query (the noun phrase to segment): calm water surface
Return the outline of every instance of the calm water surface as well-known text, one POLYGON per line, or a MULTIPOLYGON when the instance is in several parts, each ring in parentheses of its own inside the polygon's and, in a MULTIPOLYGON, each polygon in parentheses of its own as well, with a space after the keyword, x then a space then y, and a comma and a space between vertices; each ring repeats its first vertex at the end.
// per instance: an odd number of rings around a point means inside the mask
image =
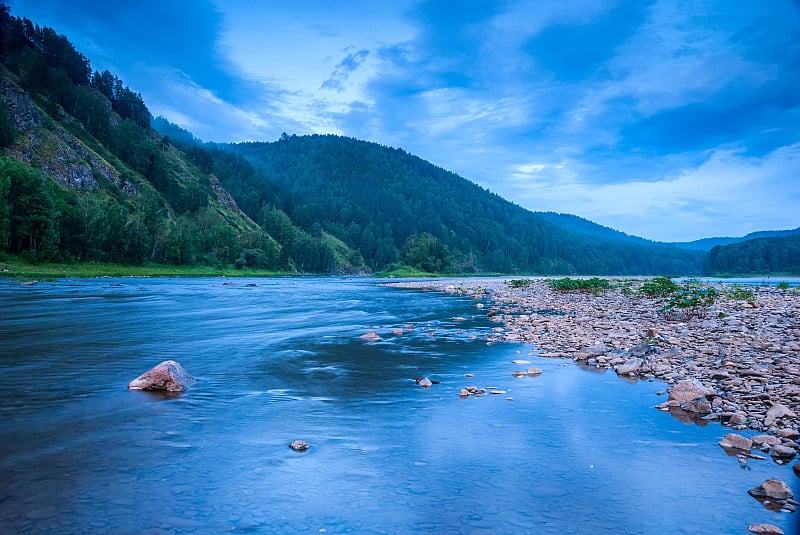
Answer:
POLYGON ((214 533, 230 531, 257 533, 743 533, 751 522, 771 522, 794 534, 796 516, 768 511, 745 492, 771 476, 797 484, 791 470, 768 461, 751 461, 746 471, 715 444, 728 431, 719 425, 688 425, 654 409, 662 383, 634 383, 578 368, 569 361, 536 359, 525 345, 488 345, 481 339, 493 326, 472 299, 381 287, 371 280, 321 279, 237 280, 224 286, 225 279, 100 279, 24 285, 3 280, 0 289, 0 533, 214 533), (188 392, 172 399, 125 389, 129 381, 164 359, 178 360, 199 382, 188 392), (506 394, 460 400, 458 390, 470 384, 507 390, 506 394), (545 370, 541 377, 516 379, 510 373, 530 365, 545 370), (416 386, 412 378, 425 375, 442 382, 427 390, 416 386), (384 337, 377 343, 363 343, 358 337, 373 327, 384 337), (295 438, 309 442, 311 450, 297 454, 287 446, 295 438), (391 331, 409 324, 414 328, 397 337, 391 331), (528 365, 511 364, 520 358, 533 361, 528 365))

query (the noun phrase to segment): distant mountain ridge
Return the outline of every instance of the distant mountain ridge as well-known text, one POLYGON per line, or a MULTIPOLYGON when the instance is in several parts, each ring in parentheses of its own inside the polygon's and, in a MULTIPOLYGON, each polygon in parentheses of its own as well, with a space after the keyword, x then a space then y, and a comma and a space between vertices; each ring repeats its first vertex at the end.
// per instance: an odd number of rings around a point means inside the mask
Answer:
POLYGON ((599 238, 649 245, 664 244, 662 243, 631 235, 596 223, 576 215, 551 212, 544 212, 534 211, 536 215, 572 233, 599 238))
POLYGON ((762 231, 753 232, 741 237, 712 237, 686 242, 671 242, 671 244, 679 247, 704 251, 709 251, 716 246, 729 245, 759 238, 790 236, 800 234, 800 227, 786 230, 762 231))

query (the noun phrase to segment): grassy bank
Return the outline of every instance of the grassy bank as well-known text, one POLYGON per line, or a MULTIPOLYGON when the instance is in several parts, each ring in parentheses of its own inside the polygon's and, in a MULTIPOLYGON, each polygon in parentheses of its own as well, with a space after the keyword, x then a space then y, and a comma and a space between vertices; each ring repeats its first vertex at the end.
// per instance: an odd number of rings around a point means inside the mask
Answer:
POLYGON ((31 264, 19 259, 11 257, 1 257, 0 262, 0 277, 30 280, 53 280, 61 278, 118 277, 271 277, 297 275, 293 273, 251 269, 236 269, 232 266, 226 267, 196 266, 179 266, 159 264, 125 265, 107 263, 85 262, 66 264, 31 264))

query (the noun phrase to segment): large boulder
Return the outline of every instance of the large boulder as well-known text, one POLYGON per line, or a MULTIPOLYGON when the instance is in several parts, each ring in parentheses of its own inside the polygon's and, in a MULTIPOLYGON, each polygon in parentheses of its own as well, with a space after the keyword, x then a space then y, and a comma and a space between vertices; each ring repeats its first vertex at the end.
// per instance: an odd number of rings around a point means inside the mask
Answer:
POLYGON ((691 380, 685 380, 679 382, 669 390, 669 400, 675 400, 681 403, 692 401, 699 398, 706 398, 714 392, 705 387, 697 381, 691 380))
POLYGON ((746 437, 733 433, 729 433, 717 444, 726 450, 740 450, 749 452, 753 445, 753 441, 746 437))
POLYGON ((182 392, 188 389, 191 385, 195 383, 195 379, 177 362, 172 360, 167 360, 155 366, 155 367, 141 375, 128 384, 128 389, 137 390, 176 392, 182 392))
POLYGON ((751 496, 761 501, 769 499, 779 501, 785 501, 794 497, 791 489, 786 483, 779 479, 772 478, 764 481, 762 484, 748 491, 751 496))

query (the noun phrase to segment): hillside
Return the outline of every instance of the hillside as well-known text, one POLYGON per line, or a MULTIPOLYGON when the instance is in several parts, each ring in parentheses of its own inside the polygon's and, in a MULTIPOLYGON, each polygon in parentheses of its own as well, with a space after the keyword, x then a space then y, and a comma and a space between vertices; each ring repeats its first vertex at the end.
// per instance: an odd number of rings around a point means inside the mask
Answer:
POLYGON ((756 238, 728 245, 716 246, 709 252, 704 261, 704 274, 721 276, 736 275, 770 274, 783 275, 800 275, 800 234, 756 238))
POLYGON ((688 242, 673 242, 672 244, 679 247, 704 251, 710 251, 713 247, 728 245, 758 238, 775 237, 796 235, 800 234, 800 227, 795 229, 774 231, 759 231, 751 233, 741 237, 717 237, 705 238, 688 242))
POLYGON ((594 238, 605 239, 635 243, 642 245, 655 245, 657 242, 625 233, 608 227, 603 226, 575 215, 550 212, 538 212, 537 210, 536 215, 557 226, 572 233, 594 238))
POLYGON ((463 178, 398 149, 344 137, 312 135, 308 136, 284 136, 274 143, 249 143, 221 146, 247 158, 269 183, 261 188, 258 184, 223 183, 231 191, 263 191, 265 196, 273 195, 283 210, 301 227, 323 229, 360 253, 366 264, 375 269, 398 263, 414 265, 420 257, 420 250, 435 250, 436 263, 450 266, 454 271, 557 274, 700 274, 702 254, 661 244, 583 235, 565 230, 536 214, 511 203, 463 178))
POLYGON ((141 97, 110 72, 93 72, 88 61, 67 39, 48 28, 41 28, 27 19, 14 17, 0 4, 0 203, 0 250, 36 262, 99 261, 132 264, 148 262, 182 265, 232 265, 277 270, 351 271, 363 268, 348 261, 353 252, 331 236, 306 237, 298 228, 294 241, 303 243, 307 256, 325 257, 315 263, 284 248, 238 207, 236 200, 221 184, 222 177, 205 161, 195 159, 150 128, 150 114, 141 97))

